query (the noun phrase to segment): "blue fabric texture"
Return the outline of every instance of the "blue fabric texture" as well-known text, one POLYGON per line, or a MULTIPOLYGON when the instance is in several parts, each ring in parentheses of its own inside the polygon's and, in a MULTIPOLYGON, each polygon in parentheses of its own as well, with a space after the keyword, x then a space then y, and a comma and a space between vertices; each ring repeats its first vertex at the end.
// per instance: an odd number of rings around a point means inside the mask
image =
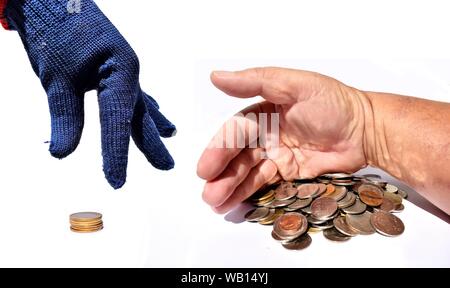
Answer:
POLYGON ((175 126, 165 118, 155 100, 141 90, 139 82, 139 62, 135 53, 127 42, 92 0, 80 0, 77 9, 70 9, 67 0, 9 0, 5 12, 10 29, 18 31, 28 55, 33 68, 47 93, 51 117, 51 133, 50 152, 54 157, 63 158, 72 153, 79 143, 84 123, 84 94, 91 90, 97 90, 101 125, 103 168, 107 180, 116 190, 125 184, 130 136, 134 139, 137 146, 153 166, 162 170, 168 170, 174 167, 174 161, 159 137, 172 137, 176 130, 175 126))

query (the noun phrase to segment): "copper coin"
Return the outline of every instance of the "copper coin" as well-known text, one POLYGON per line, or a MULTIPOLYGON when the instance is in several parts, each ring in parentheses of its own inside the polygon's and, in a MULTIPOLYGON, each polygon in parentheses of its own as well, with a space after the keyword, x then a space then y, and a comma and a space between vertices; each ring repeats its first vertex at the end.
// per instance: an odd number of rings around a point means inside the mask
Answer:
POLYGON ((373 213, 371 217, 371 223, 377 232, 385 236, 391 237, 400 235, 405 231, 405 227, 401 219, 390 213, 383 211, 378 211, 373 213))
POLYGON ((307 184, 303 184, 297 187, 297 197, 301 199, 306 199, 311 197, 316 194, 319 190, 319 186, 316 184, 309 183, 307 184))
POLYGON ((276 191, 275 195, 275 199, 278 200, 287 200, 292 198, 296 196, 297 194, 297 189, 293 187, 289 187, 291 188, 287 188, 280 190, 276 191))
POLYGON ((366 204, 362 203, 358 198, 353 205, 346 208, 342 208, 342 211, 347 214, 360 214, 364 212, 367 208, 366 204))
POLYGON ((310 236, 306 233, 296 239, 290 242, 282 244, 283 247, 289 250, 302 250, 310 246, 312 242, 312 240, 310 236))
POLYGON ((359 235, 358 231, 354 229, 350 226, 347 223, 346 218, 345 216, 341 216, 336 218, 333 220, 334 227, 340 232, 345 235, 353 237, 359 235))
POLYGON ((262 219, 267 216, 270 212, 269 208, 261 207, 252 210, 246 213, 245 217, 246 221, 251 222, 256 222, 262 219))
POLYGON ((315 218, 320 220, 327 219, 331 216, 337 211, 338 207, 336 200, 330 197, 321 197, 314 200, 311 205, 311 215, 315 218))
POLYGON ((312 196, 314 197, 318 197, 324 194, 327 190, 327 185, 322 183, 318 183, 317 185, 319 188, 318 192, 314 195, 312 196))
POLYGON ((295 185, 291 182, 283 181, 285 182, 281 182, 277 188, 277 190, 283 190, 287 188, 293 188, 294 186, 295 185))
POLYGON ((394 193, 386 192, 384 194, 385 199, 386 198, 387 198, 392 201, 395 206, 400 205, 402 202, 403 198, 399 195, 394 193))
POLYGON ((296 210, 301 209, 305 207, 306 207, 311 204, 312 200, 312 198, 309 198, 305 199, 298 199, 293 203, 286 207, 289 208, 291 210, 296 210))
POLYGON ((364 184, 360 186, 359 185, 358 191, 361 201, 370 206, 375 207, 381 205, 383 201, 383 192, 378 186, 369 184, 364 184))
POLYGON ((330 195, 334 193, 335 192, 335 188, 337 188, 332 184, 328 184, 326 185, 327 187, 325 193, 321 195, 321 196, 325 197, 330 195))
POLYGON ((308 223, 306 217, 299 213, 292 212, 283 215, 276 220, 274 224, 274 230, 277 235, 284 239, 290 239, 288 238, 294 239, 306 232, 308 227, 308 223))
POLYGON ((356 215, 348 215, 346 216, 347 224, 351 226, 354 230, 358 231, 361 235, 369 235, 375 233, 375 229, 373 227, 371 223, 371 215, 373 214, 367 211, 362 214, 356 215))
POLYGON ((343 234, 333 227, 334 228, 327 229, 323 231, 323 233, 324 237, 332 241, 341 242, 347 241, 350 240, 351 237, 343 234))
POLYGON ((340 209, 349 207, 356 203, 356 195, 351 192, 348 192, 345 197, 341 200, 337 202, 340 209))
POLYGON ((391 200, 387 198, 383 198, 383 202, 380 206, 379 209, 384 210, 382 211, 390 212, 394 210, 395 210, 395 205, 391 200))
POLYGON ((405 205, 401 204, 399 206, 398 204, 392 212, 394 213, 398 213, 403 211, 405 207, 403 206, 405 205))

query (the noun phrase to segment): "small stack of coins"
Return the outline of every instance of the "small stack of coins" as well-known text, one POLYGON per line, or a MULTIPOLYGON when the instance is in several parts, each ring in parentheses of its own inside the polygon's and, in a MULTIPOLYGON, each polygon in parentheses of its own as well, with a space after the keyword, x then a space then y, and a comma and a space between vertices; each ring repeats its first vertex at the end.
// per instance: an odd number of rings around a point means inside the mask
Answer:
POLYGON ((403 211, 402 199, 408 197, 407 193, 381 179, 380 175, 370 174, 359 176, 343 173, 334 173, 320 176, 314 179, 289 182, 283 182, 267 187, 256 193, 250 198, 250 202, 257 207, 247 213, 245 217, 248 222, 257 222, 263 225, 273 225, 272 237, 283 245, 286 249, 299 250, 306 248, 311 244, 312 240, 308 233, 322 232, 327 239, 340 242, 349 240, 358 235, 368 235, 376 232, 385 236, 398 236, 404 232, 404 224, 399 218, 392 214, 403 211))
POLYGON ((99 231, 103 229, 102 214, 97 213, 93 212, 81 212, 70 215, 70 220, 71 228, 70 226, 71 231, 79 233, 90 233, 99 231))

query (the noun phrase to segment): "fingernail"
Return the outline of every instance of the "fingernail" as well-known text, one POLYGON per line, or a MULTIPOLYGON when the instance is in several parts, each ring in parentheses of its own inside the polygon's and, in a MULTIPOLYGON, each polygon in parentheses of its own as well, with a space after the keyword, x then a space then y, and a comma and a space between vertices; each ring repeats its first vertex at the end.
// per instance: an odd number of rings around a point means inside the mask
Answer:
POLYGON ((212 75, 219 78, 223 78, 230 77, 234 75, 234 72, 226 71, 215 71, 211 74, 214 74, 212 75))

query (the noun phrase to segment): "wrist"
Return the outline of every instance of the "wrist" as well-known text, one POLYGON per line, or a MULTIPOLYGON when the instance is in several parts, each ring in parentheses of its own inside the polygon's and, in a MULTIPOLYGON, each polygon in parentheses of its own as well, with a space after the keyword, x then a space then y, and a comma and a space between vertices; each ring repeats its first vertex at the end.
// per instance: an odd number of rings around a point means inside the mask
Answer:
POLYGON ((364 150, 366 158, 367 164, 374 167, 379 168, 389 173, 393 176, 399 178, 401 177, 401 168, 396 164, 398 159, 393 159, 391 148, 389 144, 390 136, 388 134, 390 130, 391 121, 394 120, 390 114, 389 107, 383 94, 374 92, 360 91, 360 96, 364 109, 364 118, 365 124, 363 140, 364 150))

